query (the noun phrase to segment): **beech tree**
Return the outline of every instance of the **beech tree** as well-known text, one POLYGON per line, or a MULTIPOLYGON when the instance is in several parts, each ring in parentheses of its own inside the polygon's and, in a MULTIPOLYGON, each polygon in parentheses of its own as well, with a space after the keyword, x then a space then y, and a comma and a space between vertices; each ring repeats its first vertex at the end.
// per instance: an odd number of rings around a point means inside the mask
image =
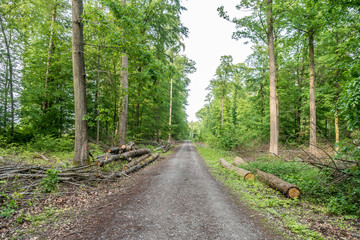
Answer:
POLYGON ((72 0, 72 47, 73 69, 74 87, 75 121, 75 138, 74 161, 77 164, 85 164, 89 162, 88 135, 88 126, 86 118, 87 114, 86 84, 85 73, 85 68, 83 40, 83 24, 82 20, 83 8, 83 4, 82 0, 72 0))
POLYGON ((275 51, 275 45, 274 34, 276 35, 274 27, 273 0, 259 1, 253 1, 242 0, 236 7, 239 9, 245 8, 254 10, 251 16, 247 16, 240 18, 233 18, 231 21, 223 6, 217 9, 221 17, 236 24, 238 31, 234 32, 233 37, 234 39, 246 38, 250 39, 255 43, 261 42, 266 44, 268 48, 269 75, 270 81, 269 80, 270 90, 270 143, 269 152, 278 156, 279 134, 279 112, 277 88, 276 62, 275 51))

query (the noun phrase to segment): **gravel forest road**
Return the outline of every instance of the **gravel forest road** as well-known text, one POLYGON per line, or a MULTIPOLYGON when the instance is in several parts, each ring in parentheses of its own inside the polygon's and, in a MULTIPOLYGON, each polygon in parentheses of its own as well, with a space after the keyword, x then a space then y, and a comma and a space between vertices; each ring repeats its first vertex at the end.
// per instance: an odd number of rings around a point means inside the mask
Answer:
POLYGON ((88 229, 85 239, 195 239, 239 239, 243 240, 250 239, 280 239, 280 237, 268 230, 260 220, 258 216, 246 207, 238 204, 232 195, 228 193, 227 189, 210 174, 202 159, 191 142, 185 141, 169 158, 147 168, 140 174, 144 176, 134 180, 139 187, 121 198, 118 204, 105 212, 108 217, 96 227, 88 229))

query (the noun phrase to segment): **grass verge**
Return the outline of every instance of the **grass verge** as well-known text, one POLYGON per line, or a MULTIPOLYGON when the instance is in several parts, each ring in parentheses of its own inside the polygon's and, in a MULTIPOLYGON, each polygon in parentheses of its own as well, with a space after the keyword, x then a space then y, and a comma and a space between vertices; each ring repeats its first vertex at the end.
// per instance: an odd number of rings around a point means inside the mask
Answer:
MULTIPOLYGON (((358 239, 359 230, 359 222, 356 216, 350 215, 337 216, 328 214, 327 208, 323 205, 307 198, 302 198, 294 200, 288 199, 259 181, 246 181, 240 178, 234 173, 222 167, 218 162, 219 158, 223 158, 230 162, 234 156, 233 153, 217 149, 198 147, 198 151, 204 159, 212 174, 234 193, 239 200, 248 204, 251 208, 256 210, 266 217, 271 224, 276 227, 277 231, 282 233, 285 239, 291 239, 358 239)), ((309 174, 316 174, 312 172, 309 174)))

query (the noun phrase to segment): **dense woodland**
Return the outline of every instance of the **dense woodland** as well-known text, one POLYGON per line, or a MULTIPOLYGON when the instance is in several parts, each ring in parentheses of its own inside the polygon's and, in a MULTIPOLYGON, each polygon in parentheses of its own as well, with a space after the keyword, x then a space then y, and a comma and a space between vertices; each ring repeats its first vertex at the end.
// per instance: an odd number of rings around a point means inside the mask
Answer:
POLYGON ((253 146, 260 143, 268 144, 270 139, 270 152, 278 155, 278 150, 271 147, 280 144, 288 146, 301 145, 315 148, 324 144, 334 147, 349 146, 357 147, 360 127, 359 116, 360 106, 359 102, 360 72, 359 44, 360 30, 360 4, 355 1, 310 1, 306 0, 296 1, 250 1, 242 0, 236 7, 241 15, 245 13, 246 17, 229 16, 223 6, 218 8, 219 16, 233 23, 236 30, 233 34, 233 39, 247 39, 252 45, 253 52, 244 63, 235 63, 231 56, 223 56, 208 88, 207 105, 196 114, 202 121, 192 127, 197 138, 228 149, 246 146, 253 146))
POLYGON ((103 142, 110 146, 119 144, 121 129, 127 125, 127 141, 134 140, 138 142, 171 138, 180 139, 188 135, 185 109, 189 80, 187 75, 195 71, 195 63, 181 54, 183 38, 187 36, 189 30, 180 23, 180 13, 184 10, 179 1, 131 1, 115 1, 111 0, 97 1, 83 1, 73 1, 74 8, 68 0, 52 0, 45 3, 40 0, 16 0, 14 1, 2 1, 0 11, 1 36, 0 81, 0 129, 1 143, 6 145, 10 143, 23 144, 42 141, 47 138, 74 140, 75 132, 74 87, 78 77, 73 77, 73 65, 72 52, 83 54, 85 69, 81 69, 81 65, 74 66, 74 76, 77 70, 85 85, 86 93, 85 102, 76 104, 85 107, 86 112, 81 112, 80 121, 87 122, 87 127, 89 139, 96 142, 103 142), (77 23, 83 30, 79 36, 83 41, 78 50, 72 50, 73 32, 77 23), (125 105, 127 109, 127 119, 120 124, 125 105), (77 5, 82 12, 73 13, 77 5), (171 126, 168 125, 171 104, 171 126), (128 80, 128 87, 123 82, 125 76, 128 80), (80 15, 74 20, 75 14, 80 15))
MULTIPOLYGON (((181 24, 180 15, 185 9, 179 0, 48 0, 4 0, 0 7, 0 185, 0 218, 10 230, 1 235, 16 233, 18 225, 28 231, 27 222, 34 222, 35 229, 42 229, 29 217, 42 214, 38 205, 57 201, 42 201, 60 189, 70 197, 88 187, 90 199, 96 183, 101 190, 107 183, 145 167, 160 156, 150 152, 169 150, 171 140, 183 140, 189 137, 198 142, 198 149, 216 178, 243 191, 241 197, 252 191, 251 200, 258 199, 250 204, 266 210, 266 216, 270 216, 269 207, 277 207, 273 220, 297 215, 304 220, 303 212, 318 219, 301 224, 312 225, 324 217, 324 213, 347 214, 341 221, 352 219, 357 227, 360 207, 360 5, 358 0, 238 0, 239 16, 230 16, 224 7, 218 7, 219 18, 234 24, 233 39, 246 39, 251 44, 253 52, 244 63, 236 63, 231 55, 222 56, 210 82, 205 106, 196 114, 200 121, 187 123, 185 109, 188 93, 189 75, 196 71, 195 62, 185 56, 183 41, 189 30, 181 24), (250 180, 270 174, 298 190, 295 200, 290 202, 274 195, 266 186, 241 180, 221 165, 242 174, 251 174, 250 180), (237 163, 229 157, 250 152, 254 155, 237 163), (285 210, 296 206, 298 210, 283 214, 285 210), (135 143, 141 145, 149 144, 146 148, 136 149, 135 143), (297 154, 287 157, 285 149, 297 154)), ((299 225, 293 225, 293 233, 299 234, 299 225)))

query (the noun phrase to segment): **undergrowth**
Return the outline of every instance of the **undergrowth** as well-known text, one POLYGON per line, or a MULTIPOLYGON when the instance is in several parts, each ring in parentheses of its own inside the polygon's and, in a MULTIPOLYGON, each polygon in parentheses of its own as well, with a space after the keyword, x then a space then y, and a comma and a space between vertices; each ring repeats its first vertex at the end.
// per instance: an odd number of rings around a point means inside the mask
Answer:
MULTIPOLYGON (((280 225, 282 229, 288 229, 287 237, 292 238, 296 236, 297 239, 323 239, 320 233, 314 230, 307 221, 311 215, 318 214, 323 216, 331 212, 331 209, 324 200, 325 196, 329 197, 328 192, 323 182, 327 180, 325 175, 317 169, 309 166, 305 163, 293 162, 286 162, 276 159, 261 158, 242 167, 247 169, 253 171, 257 168, 269 173, 274 174, 291 183, 295 184, 301 189, 303 198, 293 200, 286 198, 276 191, 258 181, 248 181, 241 179, 234 173, 222 167, 218 162, 219 158, 223 158, 232 163, 233 153, 217 149, 203 148, 198 148, 198 151, 202 156, 216 178, 221 181, 228 187, 243 201, 253 208, 259 210, 276 222, 276 225, 280 225)), ((345 215, 340 219, 354 219, 354 215, 345 215)))

